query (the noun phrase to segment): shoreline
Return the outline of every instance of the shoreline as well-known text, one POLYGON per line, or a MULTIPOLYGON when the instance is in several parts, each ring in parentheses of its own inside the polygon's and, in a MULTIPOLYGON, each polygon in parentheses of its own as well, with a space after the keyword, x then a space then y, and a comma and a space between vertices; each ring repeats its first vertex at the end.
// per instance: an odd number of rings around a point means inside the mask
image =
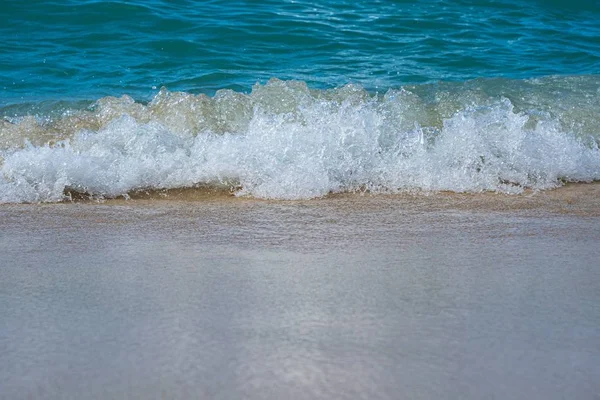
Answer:
POLYGON ((247 203, 293 205, 315 205, 341 202, 380 208, 387 204, 406 208, 412 210, 434 211, 451 210, 492 211, 533 211, 594 217, 600 217, 600 181, 586 183, 568 183, 558 188, 541 191, 528 190, 521 194, 508 194, 492 192, 473 193, 439 192, 405 192, 389 194, 373 193, 335 193, 319 198, 300 200, 281 200, 257 198, 246 196, 238 196, 228 189, 203 186, 194 188, 151 190, 140 190, 129 194, 127 198, 123 197, 94 199, 87 198, 82 195, 74 196, 71 201, 67 200, 55 203, 8 203, 0 204, 0 210, 13 207, 48 207, 73 204, 95 206, 93 205, 144 207, 161 207, 167 204, 177 204, 200 205, 206 203, 241 204, 247 203))

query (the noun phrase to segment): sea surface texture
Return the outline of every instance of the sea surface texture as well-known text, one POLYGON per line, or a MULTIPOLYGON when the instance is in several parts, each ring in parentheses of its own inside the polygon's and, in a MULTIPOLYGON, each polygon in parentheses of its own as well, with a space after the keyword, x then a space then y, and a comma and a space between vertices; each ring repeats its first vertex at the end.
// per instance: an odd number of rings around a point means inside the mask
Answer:
POLYGON ((156 1, 6 1, 0 9, 0 202, 55 202, 82 195, 96 198, 126 196, 135 191, 206 186, 224 188, 239 195, 279 199, 307 199, 338 192, 364 191, 390 193, 406 191, 507 192, 551 189, 566 183, 600 180, 600 3, 596 1, 346 1, 156 1))

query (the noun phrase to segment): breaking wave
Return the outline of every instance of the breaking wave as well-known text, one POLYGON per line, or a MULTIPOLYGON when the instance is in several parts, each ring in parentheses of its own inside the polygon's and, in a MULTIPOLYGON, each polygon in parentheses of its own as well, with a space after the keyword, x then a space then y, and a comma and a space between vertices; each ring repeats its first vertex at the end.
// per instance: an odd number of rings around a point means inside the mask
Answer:
POLYGON ((212 97, 162 90, 146 105, 127 97, 106 97, 80 109, 57 104, 40 114, 39 106, 12 105, 1 108, 0 137, 0 202, 58 202, 69 198, 74 192, 99 199, 123 196, 138 190, 211 186, 229 189, 237 195, 276 199, 302 199, 320 197, 333 192, 371 191, 379 194, 406 191, 434 191, 519 193, 526 189, 541 190, 555 188, 566 182, 587 182, 600 179, 600 77, 586 76, 513 81, 496 79, 409 86, 373 94, 354 84, 328 90, 311 90, 304 82, 272 80, 264 85, 257 84, 249 95, 224 89, 212 97))

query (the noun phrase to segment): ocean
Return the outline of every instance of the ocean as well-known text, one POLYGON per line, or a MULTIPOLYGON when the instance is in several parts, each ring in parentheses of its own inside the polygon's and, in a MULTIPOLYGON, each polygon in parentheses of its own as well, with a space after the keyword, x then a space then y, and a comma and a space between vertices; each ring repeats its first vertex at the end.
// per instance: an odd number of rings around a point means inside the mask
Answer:
POLYGON ((567 182, 587 182, 600 179, 600 24, 600 7, 597 2, 437 2, 382 1, 361 5, 346 1, 204 2, 123 1, 5 2, 0 12, 3 21, 0 72, 0 202, 51 202, 69 199, 69 192, 106 199, 141 190, 211 186, 226 187, 238 195, 277 199, 302 199, 349 191, 394 192, 410 190, 471 192, 492 191, 509 193, 552 188, 567 182))
POLYGON ((0 398, 91 399, 127 398, 368 399, 599 398, 600 365, 600 122, 600 2, 595 0, 381 1, 316 0, 248 1, 135 0, 3 0, 0 13, 0 398))

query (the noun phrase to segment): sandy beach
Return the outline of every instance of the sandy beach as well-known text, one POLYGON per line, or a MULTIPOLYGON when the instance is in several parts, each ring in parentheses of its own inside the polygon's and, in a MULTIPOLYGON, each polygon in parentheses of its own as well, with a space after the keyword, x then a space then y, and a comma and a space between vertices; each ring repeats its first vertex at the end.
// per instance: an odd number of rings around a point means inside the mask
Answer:
POLYGON ((7 0, 0 7, 0 393, 0 400, 208 399, 213 400, 467 400, 600 400, 600 0, 517 2, 513 0, 419 1, 286 0, 240 1, 93 0, 24 2, 7 0))
POLYGON ((88 201, 54 204, 0 204, 0 358, 0 398, 13 399, 203 398, 312 399, 572 398, 593 399, 600 395, 600 268, 600 184, 572 184, 556 190, 518 195, 437 193, 394 195, 344 194, 308 201, 274 201, 239 198, 199 189, 136 194, 130 200, 88 201))

